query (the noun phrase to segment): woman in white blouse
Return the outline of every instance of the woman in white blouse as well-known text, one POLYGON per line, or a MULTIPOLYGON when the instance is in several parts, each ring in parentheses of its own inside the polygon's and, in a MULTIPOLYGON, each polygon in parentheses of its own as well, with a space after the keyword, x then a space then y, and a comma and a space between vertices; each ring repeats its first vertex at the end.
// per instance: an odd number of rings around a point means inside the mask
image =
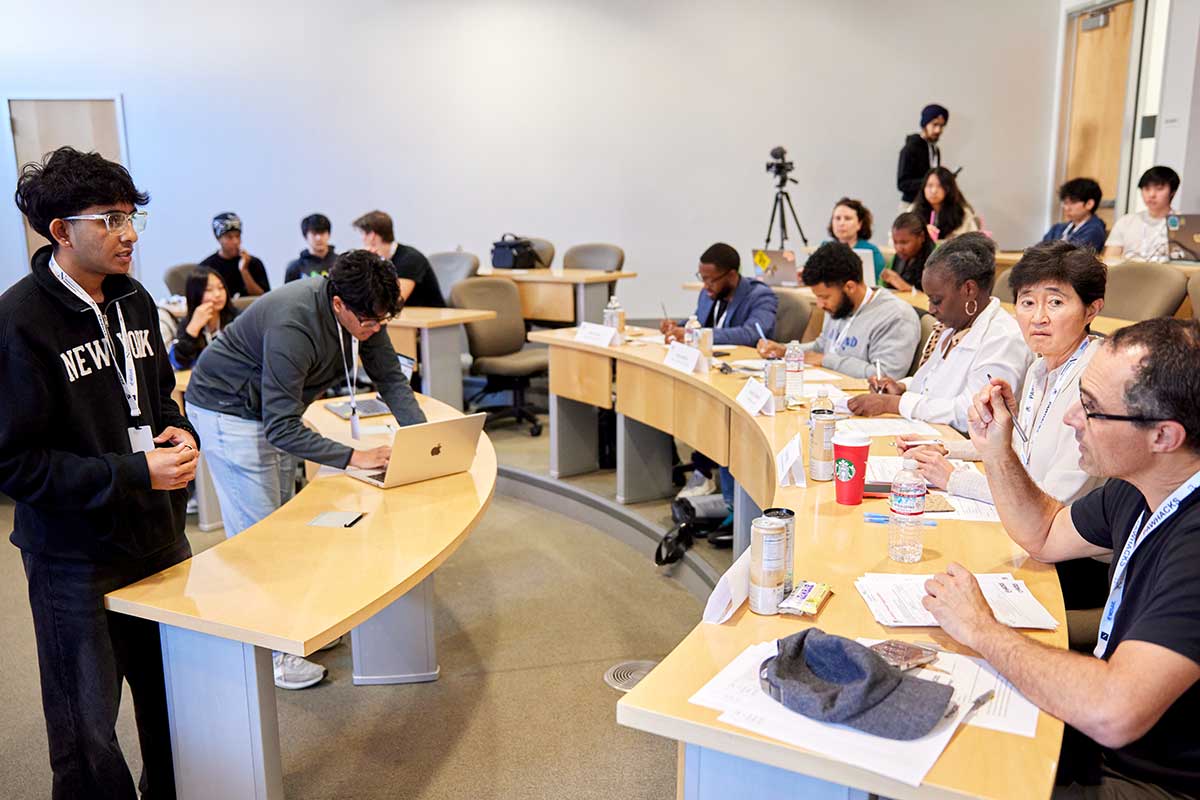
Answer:
MULTIPOLYGON (((1008 275, 1016 300, 1016 319, 1028 348, 1038 357, 1026 372, 1022 391, 1013 393, 1018 402, 1017 421, 1028 442, 1016 435, 1012 444, 1033 480, 1045 492, 1067 505, 1103 482, 1087 474, 1079 467, 1079 450, 1072 429, 1062 421, 1069 408, 1078 400, 1080 376, 1099 346, 1087 327, 1103 307, 1106 284, 1106 268, 1091 251, 1057 239, 1029 248, 1008 275)), ((971 467, 955 469, 949 458, 975 459, 974 447, 969 441, 905 449, 904 441, 913 437, 900 437, 897 443, 906 456, 916 459, 929 485, 955 494, 989 502, 993 501, 984 475, 971 467)))
POLYGON ((869 378, 872 392, 849 398, 848 407, 853 414, 867 416, 894 412, 912 420, 948 424, 963 433, 967 432, 967 413, 974 395, 993 378, 1002 379, 1019 390, 1031 356, 1016 322, 990 294, 995 276, 995 244, 984 234, 970 231, 938 247, 929 258, 922 277, 923 287, 929 299, 929 311, 940 323, 930 338, 915 376, 902 380, 869 378))

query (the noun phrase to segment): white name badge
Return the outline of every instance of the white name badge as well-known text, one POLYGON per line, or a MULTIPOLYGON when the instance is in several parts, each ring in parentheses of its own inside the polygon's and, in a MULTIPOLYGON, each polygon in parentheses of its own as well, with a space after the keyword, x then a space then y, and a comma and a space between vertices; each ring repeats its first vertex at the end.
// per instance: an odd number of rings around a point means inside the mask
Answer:
POLYGON ((776 456, 778 483, 780 487, 794 486, 801 487, 806 487, 806 478, 801 455, 801 442, 800 435, 796 434, 776 456))
POLYGON ((583 322, 576 331, 575 341, 602 347, 608 347, 617 333, 617 329, 600 324, 589 322, 583 322))
POLYGON ((748 412, 752 415, 763 414, 769 416, 773 416, 775 412, 771 391, 758 379, 749 378, 737 396, 737 402, 748 412))
POLYGON ((702 354, 697 348, 690 347, 677 342, 671 342, 664 361, 667 366, 685 373, 693 373, 702 354))
POLYGON ((131 447, 133 453, 142 452, 149 452, 155 449, 155 445, 152 432, 150 426, 139 426, 127 428, 131 447))

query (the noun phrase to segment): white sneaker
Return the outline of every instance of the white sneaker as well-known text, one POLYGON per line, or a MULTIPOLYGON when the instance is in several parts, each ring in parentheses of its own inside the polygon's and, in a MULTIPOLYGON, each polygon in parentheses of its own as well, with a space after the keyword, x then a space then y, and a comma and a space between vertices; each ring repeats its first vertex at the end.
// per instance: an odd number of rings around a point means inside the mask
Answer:
POLYGON ((328 672, 325 667, 295 655, 277 652, 273 654, 274 676, 275 685, 280 689, 297 690, 310 687, 322 681, 328 672))
POLYGON ((326 645, 322 647, 318 648, 317 652, 321 652, 330 650, 336 647, 342 643, 344 636, 339 636, 338 638, 332 641, 326 645))
POLYGON ((677 493, 676 498, 682 498, 709 495, 717 492, 716 484, 713 478, 706 476, 698 470, 694 470, 686 485, 677 493))

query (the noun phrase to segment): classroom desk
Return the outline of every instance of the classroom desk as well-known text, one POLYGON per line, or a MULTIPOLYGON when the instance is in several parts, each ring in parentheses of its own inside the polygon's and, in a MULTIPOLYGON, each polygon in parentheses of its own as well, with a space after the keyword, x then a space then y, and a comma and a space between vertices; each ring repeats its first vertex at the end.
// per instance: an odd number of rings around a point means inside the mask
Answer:
MULTIPOLYGON (((497 476, 496 455, 487 434, 481 436, 470 471, 384 491, 339 473, 317 476, 295 497, 263 521, 180 564, 105 596, 106 609, 160 622, 177 790, 179 798, 249 798, 277 800, 283 796, 271 650, 306 656, 350 631, 355 684, 402 683, 436 680, 438 673, 434 636, 432 579, 435 570, 461 545, 491 501, 497 476), (317 515, 330 509, 366 513, 352 529, 308 526, 317 515)), ((349 443, 349 423, 324 410, 324 400, 311 406, 303 419, 322 434, 349 443)), ((430 420, 454 417, 461 412, 435 400, 417 396, 430 420)), ((366 436, 358 446, 369 447, 388 442, 388 435, 366 436)))
MULTIPOLYGON (((780 505, 796 510, 797 577, 830 582, 835 593, 814 623, 827 631, 852 637, 933 639, 952 651, 967 652, 937 629, 885 629, 876 623, 852 585, 864 571, 934 572, 953 559, 978 572, 1010 571, 1019 576, 1061 624, 1057 632, 1035 632, 1034 638, 1061 648, 1066 644, 1065 612, 1054 568, 1033 561, 994 524, 944 521, 926 534, 924 561, 915 565, 892 564, 886 556, 887 526, 864 524, 862 510, 885 510, 885 500, 867 500, 862 507, 842 507, 833 502, 833 483, 815 483, 807 488, 778 488, 773 456, 796 434, 806 432, 806 414, 790 410, 771 417, 750 417, 734 400, 745 379, 720 373, 684 374, 663 365, 664 347, 657 343, 603 348, 574 342, 572 330, 534 332, 530 338, 550 346, 552 472, 565 475, 594 469, 595 407, 613 408, 613 371, 618 419, 618 493, 671 492, 669 446, 673 434, 729 468, 739 483, 738 504, 755 516, 759 508, 780 505)), ((699 800, 751 794, 813 798, 861 796, 864 791, 895 798, 1046 798, 1052 789, 1063 728, 1061 721, 1041 713, 1033 740, 971 727, 961 729, 918 789, 716 721, 720 713, 689 704, 686 700, 749 645, 792 633, 812 623, 784 617, 758 617, 745 606, 721 626, 701 624, 617 705, 618 723, 680 741, 678 797, 699 800)), ((895 453, 886 440, 874 441, 875 453, 895 453)), ((730 359, 755 357, 749 348, 739 348, 730 359)))
POLYGON ((495 319, 496 312, 488 310, 405 306, 398 317, 387 323, 388 333, 396 352, 419 360, 423 393, 460 410, 463 406, 461 351, 458 327, 467 323, 495 319))
POLYGON ((584 321, 600 323, 609 297, 609 287, 617 281, 637 277, 637 273, 625 271, 612 272, 578 269, 539 269, 524 270, 494 269, 489 273, 480 274, 508 278, 516 282, 521 296, 522 314, 525 319, 555 322, 578 323, 584 321))

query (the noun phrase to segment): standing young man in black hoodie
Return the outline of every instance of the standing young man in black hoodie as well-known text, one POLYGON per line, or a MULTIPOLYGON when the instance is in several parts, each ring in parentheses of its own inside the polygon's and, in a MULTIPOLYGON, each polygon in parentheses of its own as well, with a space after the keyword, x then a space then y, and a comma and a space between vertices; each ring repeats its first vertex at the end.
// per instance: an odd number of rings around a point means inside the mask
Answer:
POLYGON ((126 169, 95 154, 64 147, 21 169, 15 200, 33 228, 53 243, 34 253, 31 272, 0 297, 0 468, 0 489, 17 502, 12 542, 22 550, 36 637, 55 798, 136 798, 134 784, 114 733, 123 678, 132 689, 144 767, 140 783, 143 798, 174 798, 174 782, 158 624, 105 611, 103 595, 190 557, 184 530, 187 483, 194 477, 198 452, 197 436, 171 397, 175 384, 150 294, 129 275, 134 244, 145 224, 148 195, 138 191, 126 169))
POLYGON ((899 156, 897 174, 897 186, 902 196, 902 204, 906 206, 912 202, 922 190, 926 174, 930 169, 942 165, 938 143, 949 117, 949 112, 945 107, 937 104, 931 104, 923 107, 920 118, 921 133, 908 135, 899 156))

